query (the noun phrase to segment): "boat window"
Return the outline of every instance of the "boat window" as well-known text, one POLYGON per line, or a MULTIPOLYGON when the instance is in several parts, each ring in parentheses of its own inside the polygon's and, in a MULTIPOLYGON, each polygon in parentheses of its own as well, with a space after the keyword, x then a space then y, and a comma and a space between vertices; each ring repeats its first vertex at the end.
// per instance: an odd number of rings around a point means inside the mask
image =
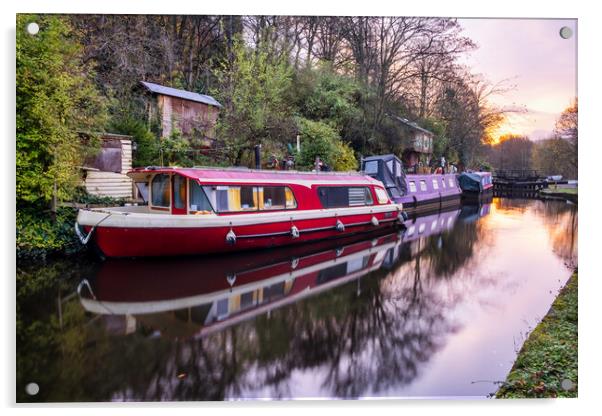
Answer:
POLYGON ((410 181, 409 184, 409 188, 410 192, 414 193, 415 192, 417 191, 416 184, 414 181, 410 181))
POLYGON ((393 165, 394 161, 392 160, 390 160, 386 162, 388 169, 391 173, 392 174, 394 174, 394 169, 393 165))
POLYGON ((189 203, 190 213, 196 214, 199 213, 209 213, 213 211, 212 206, 205 192, 201 186, 194 180, 189 180, 189 203))
POLYGON ((221 212, 257 211, 257 188, 253 186, 206 186, 204 189, 210 201, 214 204, 216 211, 221 212))
POLYGON ((330 208, 354 206, 370 205, 374 204, 368 187, 342 187, 334 186, 332 187, 318 187, 317 191, 320 200, 324 208, 330 208))
POLYGON ((445 189, 446 187, 445 178, 442 178, 441 182, 442 184, 442 188, 445 189))
POLYGON ((395 163, 396 175, 397 177, 401 177, 402 175, 402 167, 400 162, 396 160, 395 163))
POLYGON ((369 174, 377 174, 378 172, 378 161, 374 160, 375 161, 370 161, 365 163, 364 168, 364 173, 369 174))
POLYGON ((139 196, 141 197, 144 203, 148 203, 149 192, 149 188, 148 183, 147 181, 143 182, 135 182, 136 187, 138 191, 139 196))
POLYGON ((376 187, 375 186, 375 190, 376 194, 379 204, 385 204, 389 202, 389 199, 386 193, 382 188, 376 187))
POLYGON ((170 179, 169 175, 165 174, 158 174, 153 177, 151 185, 151 199, 152 205, 160 207, 170 207, 170 179))
POLYGON ((451 177, 448 179, 448 183, 450 187, 454 187, 454 182, 452 178, 451 177))
POLYGON ((289 209, 293 209, 297 207, 296 201, 290 188, 283 186, 265 186, 263 187, 258 187, 259 198, 259 208, 267 210, 289 209))
POLYGON ((421 191, 425 191, 427 190, 426 181, 424 180, 420 180, 420 189, 421 191))
POLYGON ((174 184, 173 182, 174 202, 174 208, 179 209, 186 209, 186 178, 176 174, 173 178, 174 184))
POLYGON ((402 195, 396 187, 392 187, 387 189, 391 198, 400 198, 402 195))
POLYGON ((432 179, 433 189, 437 190, 438 189, 439 189, 438 183, 437 179, 432 179))

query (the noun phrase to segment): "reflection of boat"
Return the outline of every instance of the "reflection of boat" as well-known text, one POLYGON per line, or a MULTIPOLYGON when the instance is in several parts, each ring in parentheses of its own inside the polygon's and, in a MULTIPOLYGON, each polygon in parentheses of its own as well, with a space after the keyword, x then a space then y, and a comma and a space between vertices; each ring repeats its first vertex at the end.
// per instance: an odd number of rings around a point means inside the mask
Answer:
POLYGON ((79 285, 80 301, 86 310, 102 315, 119 315, 125 320, 134 318, 143 322, 155 322, 184 317, 190 325, 188 335, 196 334, 203 335, 322 291, 358 278, 380 267, 387 251, 395 246, 399 240, 397 232, 362 240, 357 237, 346 239, 343 246, 340 240, 319 243, 312 253, 309 247, 302 247, 306 252, 286 248, 269 252, 220 257, 209 259, 167 259, 113 260, 104 263, 95 279, 89 282, 85 280, 79 285))
POLYGON ((381 181, 385 186, 389 195, 394 202, 403 204, 404 211, 409 214, 416 213, 424 213, 441 209, 446 207, 458 205, 460 201, 461 191, 458 185, 455 174, 405 174, 402 163, 395 155, 372 156, 362 159, 362 172, 381 181))
POLYGON ((476 221, 480 218, 485 216, 489 214, 492 198, 490 193, 489 196, 484 199, 478 200, 479 203, 469 204, 465 204, 463 205, 459 216, 462 221, 467 223, 476 221))
POLYGON ((106 257, 127 257, 198 254, 236 251, 279 246, 343 236, 390 227, 399 222, 402 206, 391 202, 382 184, 370 177, 355 173, 322 173, 279 171, 260 171, 244 169, 192 168, 166 168, 137 168, 128 174, 136 183, 142 197, 148 201, 148 205, 79 210, 75 229, 82 242, 87 243, 91 237, 106 257), (87 236, 80 231, 79 225, 83 226, 87 236))

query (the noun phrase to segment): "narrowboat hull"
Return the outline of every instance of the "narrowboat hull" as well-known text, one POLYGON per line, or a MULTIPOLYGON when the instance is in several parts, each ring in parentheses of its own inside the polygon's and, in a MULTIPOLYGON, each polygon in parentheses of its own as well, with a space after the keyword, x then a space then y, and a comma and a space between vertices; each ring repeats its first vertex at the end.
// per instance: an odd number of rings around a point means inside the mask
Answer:
POLYGON ((75 230, 81 226, 105 257, 138 257, 192 255, 234 252, 275 247, 341 237, 393 228, 402 222, 401 212, 402 206, 395 203, 378 206, 247 214, 225 215, 176 215, 138 213, 134 207, 80 210, 75 230))
POLYGON ((444 175, 406 175, 406 182, 408 193, 400 197, 394 198, 394 201, 403 205, 404 211, 409 215, 420 215, 460 205, 462 195, 462 191, 458 185, 454 174, 446 174, 444 175), (409 185, 411 181, 418 185, 422 179, 426 185, 426 190, 422 190, 418 187, 413 193, 409 185), (438 189, 433 189, 433 180, 438 181, 438 189), (454 186, 450 186, 450 179, 454 186), (444 189, 442 182, 446 184, 444 189))

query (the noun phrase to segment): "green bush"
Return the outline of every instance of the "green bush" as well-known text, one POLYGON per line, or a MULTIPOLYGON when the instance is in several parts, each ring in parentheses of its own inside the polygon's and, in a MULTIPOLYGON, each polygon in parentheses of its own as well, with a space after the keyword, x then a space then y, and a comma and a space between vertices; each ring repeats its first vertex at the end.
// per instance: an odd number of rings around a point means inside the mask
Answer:
POLYGON ((350 146, 342 141, 334 128, 323 122, 312 121, 301 117, 298 121, 298 125, 301 138, 301 150, 297 160, 298 168, 313 169, 316 156, 318 157, 327 165, 334 170, 351 170, 357 168, 357 161, 350 146))
POLYGON ((44 260, 47 256, 61 252, 64 254, 72 254, 81 251, 83 247, 80 243, 74 231, 74 225, 78 210, 66 207, 57 209, 56 217, 54 222, 49 211, 42 213, 33 210, 23 209, 17 211, 16 220, 16 238, 17 260, 20 261, 33 259, 36 260, 44 260))
POLYGON ((111 124, 111 129, 118 133, 132 136, 137 148, 133 153, 133 167, 140 167, 156 165, 160 165, 160 144, 159 140, 148 128, 144 122, 130 117, 116 120, 111 124))

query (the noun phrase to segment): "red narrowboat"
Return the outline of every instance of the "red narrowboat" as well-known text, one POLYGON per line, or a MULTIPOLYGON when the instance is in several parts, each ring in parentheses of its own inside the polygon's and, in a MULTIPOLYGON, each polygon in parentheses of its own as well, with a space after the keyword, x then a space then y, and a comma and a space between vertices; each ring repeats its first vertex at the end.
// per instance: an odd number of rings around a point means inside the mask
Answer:
POLYGON ((183 168, 150 167, 131 170, 128 174, 135 182, 141 196, 147 203, 143 205, 79 210, 75 229, 83 244, 92 240, 106 257, 132 257, 206 254, 272 247, 337 237, 392 227, 403 222, 402 205, 391 202, 382 182, 358 173, 324 173, 256 170, 232 168, 183 168))

